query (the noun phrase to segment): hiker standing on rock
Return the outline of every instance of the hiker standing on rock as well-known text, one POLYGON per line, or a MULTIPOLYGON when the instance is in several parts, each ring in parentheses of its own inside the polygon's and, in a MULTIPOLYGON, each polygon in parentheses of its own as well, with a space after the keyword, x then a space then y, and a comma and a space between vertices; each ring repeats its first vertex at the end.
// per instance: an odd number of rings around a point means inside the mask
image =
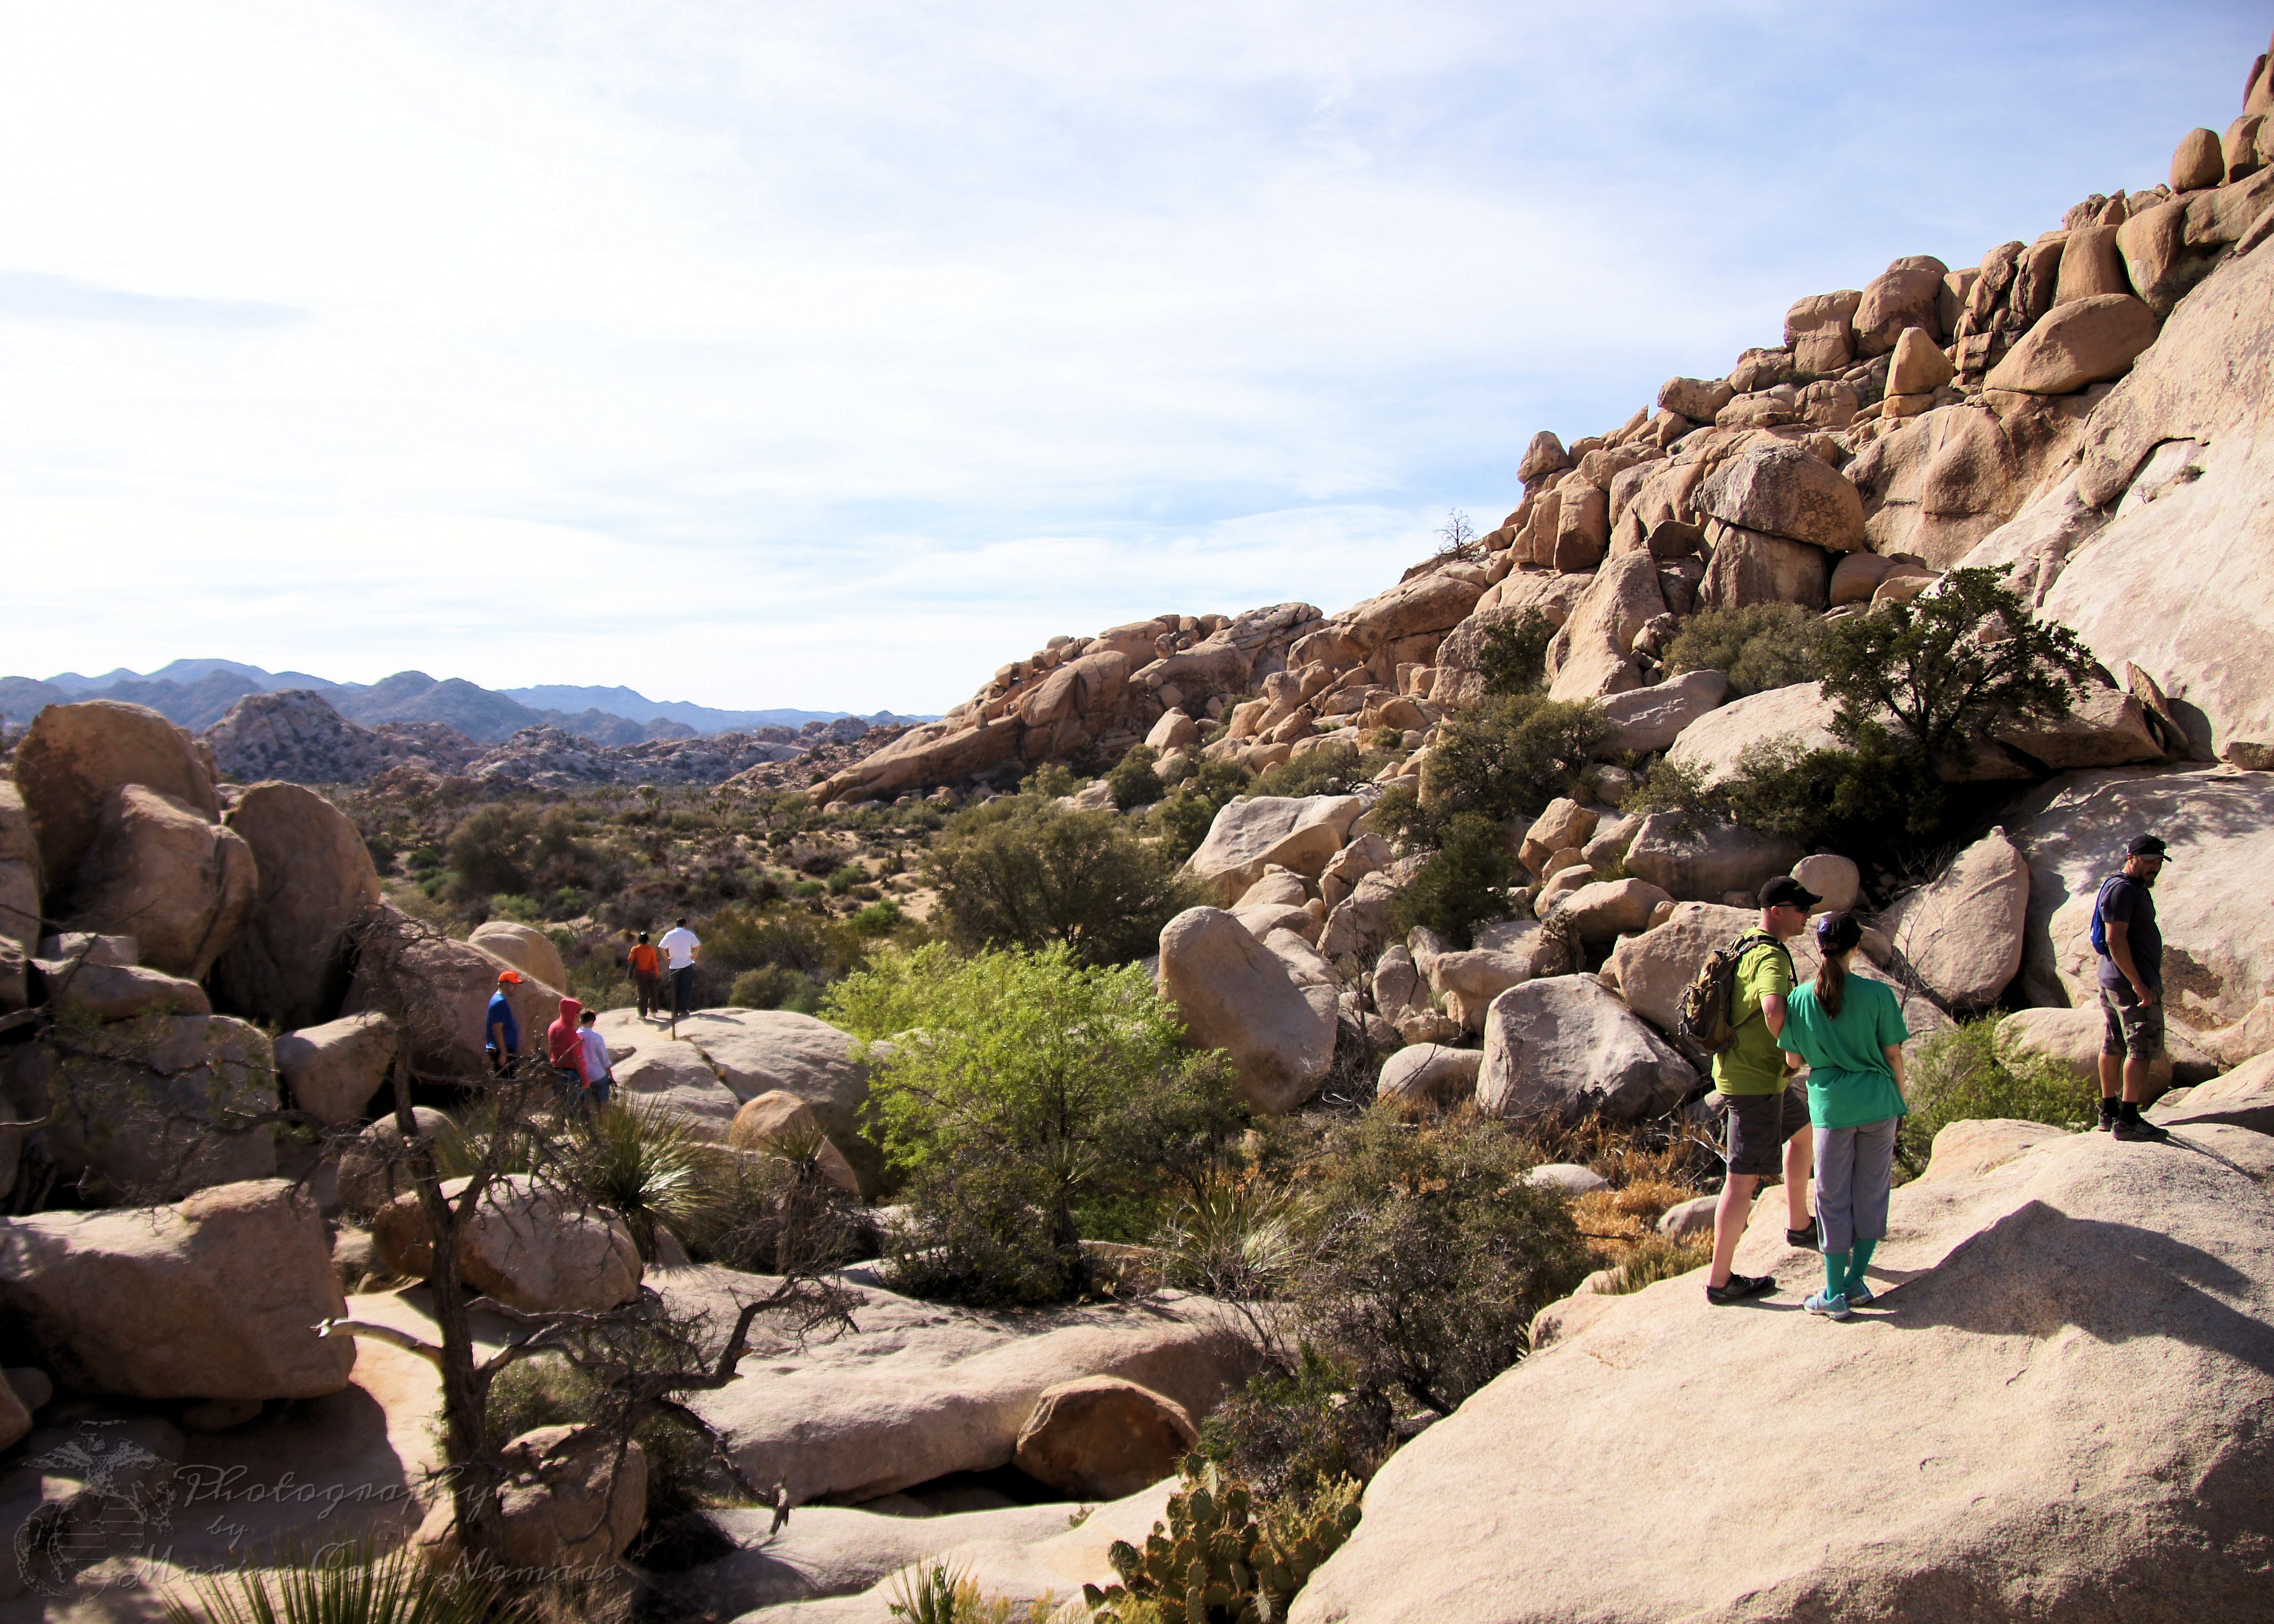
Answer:
POLYGON ((2096 899, 2090 937, 2099 958, 2098 981, 2105 1026, 2098 1067, 2101 1087, 2099 1128, 2120 1139, 2157 1141, 2170 1136, 2140 1115, 2152 1063, 2164 1049, 2165 1022, 2161 977, 2162 944, 2151 891, 2166 859, 2166 843, 2154 835, 2142 835, 2130 841, 2123 870, 2103 883, 2096 899))
POLYGON ((1788 1205, 1788 1243, 1813 1249, 1818 1235, 1807 1199, 1812 1152, 1807 1098, 1798 1086, 1789 1083, 1779 1040, 1787 1021, 1787 999, 1796 982, 1788 942, 1805 929, 1809 912, 1821 898, 1788 876, 1777 876, 1761 888, 1759 927, 1740 938, 1728 1016, 1735 1040, 1713 1058, 1713 1077, 1727 1113, 1725 1151, 1727 1176, 1715 1211, 1714 1250, 1706 1288, 1709 1301, 1719 1305, 1763 1295, 1775 1289, 1773 1277, 1735 1274, 1732 1262, 1761 1181, 1779 1171, 1781 1149, 1788 1205))
POLYGON ((657 950, 649 941, 649 932, 638 932, 636 944, 628 952, 627 964, 635 981, 638 1013, 641 1019, 648 1019, 659 1010, 661 961, 657 950))
POLYGON ((508 1072, 517 1059, 520 1036, 516 1019, 507 990, 524 979, 517 971, 508 969, 501 973, 486 1015, 486 1050, 493 1075, 502 1076, 508 1072))
POLYGON ((677 919, 674 929, 664 935, 659 944, 671 975, 674 1021, 690 1013, 694 966, 700 950, 700 941, 688 927, 685 917, 677 919))
POLYGON ((1863 936, 1859 920, 1845 912, 1818 919, 1815 930, 1822 963, 1814 981, 1789 996, 1779 1045, 1809 1069, 1806 1098, 1812 1128, 1816 1212, 1826 1271, 1826 1287, 1803 1304, 1811 1312, 1842 1320, 1873 1299, 1864 1273, 1877 1244, 1886 1234, 1894 1148, 1901 1118, 1906 1114, 1902 1044, 1910 1036, 1895 989, 1883 982, 1850 975, 1851 960, 1863 936))

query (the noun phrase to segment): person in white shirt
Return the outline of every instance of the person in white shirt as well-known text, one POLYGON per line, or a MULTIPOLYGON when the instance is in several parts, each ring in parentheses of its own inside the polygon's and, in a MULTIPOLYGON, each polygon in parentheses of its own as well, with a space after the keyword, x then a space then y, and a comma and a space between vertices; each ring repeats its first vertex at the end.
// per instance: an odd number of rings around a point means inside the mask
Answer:
POLYGON ((584 1085, 585 1104, 590 1108, 606 1104, 611 1095, 614 1081, 609 1052, 606 1041, 596 1030, 594 1011, 586 1009, 580 1016, 581 1072, 584 1085))
POLYGON ((664 955, 672 984, 674 1020, 691 1013, 692 982, 695 962, 699 953, 700 943, 682 916, 676 921, 673 929, 665 933, 657 945, 664 955))

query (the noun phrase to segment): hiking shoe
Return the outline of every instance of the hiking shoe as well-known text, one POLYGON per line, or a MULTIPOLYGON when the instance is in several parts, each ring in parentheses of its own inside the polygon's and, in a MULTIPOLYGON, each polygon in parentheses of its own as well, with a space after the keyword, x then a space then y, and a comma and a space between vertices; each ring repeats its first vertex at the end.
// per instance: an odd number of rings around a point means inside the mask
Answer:
POLYGON ((1787 1229, 1785 1232, 1788 1244, 1793 1247, 1813 1251, 1819 1248, 1819 1231, 1817 1220, 1811 1216, 1804 1227, 1798 1229, 1787 1229))
POLYGON ((1849 1309, 1866 1307, 1875 1300, 1875 1294, 1866 1282, 1859 1280, 1848 1287, 1843 1294, 1849 1309))
POLYGON ((2167 1131, 2142 1118, 2119 1117, 2113 1124, 2111 1131, 2114 1138, 2119 1140, 2145 1142, 2161 1142, 2168 1140, 2170 1136, 2167 1131))
POLYGON ((1773 1276, 1749 1277, 1733 1273, 1726 1285, 1719 1288, 1708 1285, 1706 1292, 1710 1304, 1723 1305, 1765 1295, 1774 1289, 1775 1282, 1773 1276))
POLYGON ((1835 1320, 1844 1320, 1851 1316, 1850 1300, 1845 1296, 1829 1296, 1819 1290, 1807 1298, 1803 1305, 1810 1313, 1835 1320))
POLYGON ((2102 1111, 2097 1121, 2097 1132, 2111 1132, 2118 1118, 2117 1113, 2110 1111, 2102 1111))

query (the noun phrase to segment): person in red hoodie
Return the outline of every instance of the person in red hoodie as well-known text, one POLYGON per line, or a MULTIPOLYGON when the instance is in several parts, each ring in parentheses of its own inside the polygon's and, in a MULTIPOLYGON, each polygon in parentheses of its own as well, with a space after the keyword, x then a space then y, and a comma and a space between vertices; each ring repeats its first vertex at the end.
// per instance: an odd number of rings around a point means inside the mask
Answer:
POLYGON ((583 1009, 580 1000, 563 996, 561 1001, 561 1015, 546 1030, 548 1057, 564 1102, 581 1101, 585 1088, 584 1050, 579 1020, 583 1009))

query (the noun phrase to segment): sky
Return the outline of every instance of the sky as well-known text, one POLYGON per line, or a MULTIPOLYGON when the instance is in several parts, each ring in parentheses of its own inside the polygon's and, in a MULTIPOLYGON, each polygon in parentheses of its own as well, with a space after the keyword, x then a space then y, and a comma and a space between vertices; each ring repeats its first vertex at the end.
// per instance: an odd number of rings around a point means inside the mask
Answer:
POLYGON ((0 0, 0 537, 5 537, 8 672, 37 676, 211 656, 363 682, 409 667, 499 687, 588 682, 728 707, 942 710, 1054 634, 1299 599, 1332 612, 1393 583, 1456 509, 1487 530, 1516 505, 1524 443, 1615 428, 1673 375, 1721 375, 1803 295, 1860 285, 1903 253, 1972 265, 1994 244, 2051 229, 2082 196, 2157 183, 2186 130, 2228 124, 2274 15, 2263 4, 1634 3, 1309 0, 792 4, 613 0, 0 0))

